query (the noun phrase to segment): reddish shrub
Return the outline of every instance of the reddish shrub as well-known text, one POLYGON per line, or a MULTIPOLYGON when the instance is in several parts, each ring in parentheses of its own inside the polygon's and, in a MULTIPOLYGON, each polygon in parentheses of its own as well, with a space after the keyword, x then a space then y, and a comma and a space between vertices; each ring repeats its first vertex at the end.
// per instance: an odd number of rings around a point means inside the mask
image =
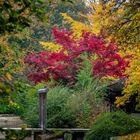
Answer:
POLYGON ((90 61, 93 65, 93 75, 100 76, 98 77, 108 76, 112 76, 121 78, 122 77, 126 67, 128 66, 128 61, 127 61, 122 57, 118 54, 118 50, 117 45, 113 42, 108 43, 102 38, 91 33, 85 31, 84 30, 80 40, 76 40, 71 32, 69 32, 65 30, 60 30, 56 28, 54 28, 52 32, 54 39, 55 42, 62 45, 63 47, 61 51, 56 53, 44 51, 36 54, 29 54, 24 61, 30 65, 33 65, 34 69, 28 76, 29 79, 35 83, 37 83, 43 81, 48 81, 51 77, 52 79, 65 81, 67 83, 74 83, 76 79, 76 75, 78 72, 82 67, 82 63, 84 60, 82 56, 85 52, 87 54, 87 58, 86 59, 90 61), (93 60, 93 56, 95 56, 94 58, 93 60))

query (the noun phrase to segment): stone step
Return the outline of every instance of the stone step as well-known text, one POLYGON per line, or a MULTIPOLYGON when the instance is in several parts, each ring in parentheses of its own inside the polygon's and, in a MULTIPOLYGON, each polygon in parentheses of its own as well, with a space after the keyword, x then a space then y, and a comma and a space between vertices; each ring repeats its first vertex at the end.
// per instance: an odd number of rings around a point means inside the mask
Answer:
POLYGON ((19 116, 10 115, 6 114, 7 115, 1 114, 0 117, 0 128, 7 127, 20 127, 23 123, 23 122, 20 118, 19 116))

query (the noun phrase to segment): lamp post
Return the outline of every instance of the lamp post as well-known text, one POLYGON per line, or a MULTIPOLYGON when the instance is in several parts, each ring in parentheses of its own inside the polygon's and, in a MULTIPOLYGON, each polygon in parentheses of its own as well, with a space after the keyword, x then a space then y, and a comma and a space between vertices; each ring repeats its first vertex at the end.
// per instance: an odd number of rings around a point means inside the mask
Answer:
POLYGON ((46 125, 46 116, 47 118, 46 113, 47 113, 46 110, 46 97, 48 90, 48 88, 43 88, 45 89, 40 89, 38 90, 39 98, 39 124, 40 128, 44 131, 46 130, 45 123, 46 125))

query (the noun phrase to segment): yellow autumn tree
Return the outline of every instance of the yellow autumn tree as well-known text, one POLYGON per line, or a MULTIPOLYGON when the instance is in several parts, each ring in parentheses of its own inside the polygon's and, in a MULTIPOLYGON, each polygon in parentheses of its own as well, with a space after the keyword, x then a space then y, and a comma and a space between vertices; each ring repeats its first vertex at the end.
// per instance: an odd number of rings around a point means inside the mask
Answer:
POLYGON ((81 32, 84 30, 92 32, 96 34, 98 34, 102 31, 105 34, 107 34, 108 29, 113 23, 117 21, 118 18, 117 17, 123 12, 123 8, 116 10, 118 11, 112 12, 112 9, 115 7, 116 3, 112 1, 109 2, 105 4, 99 3, 89 3, 89 4, 91 8, 90 13, 86 15, 80 15, 87 19, 87 22, 85 23, 77 21, 71 18, 68 14, 64 13, 62 13, 62 15, 65 21, 71 24, 71 29, 75 34, 76 35, 81 35, 81 32))
POLYGON ((14 84, 17 79, 15 76, 16 75, 23 75, 23 70, 25 65, 24 64, 24 51, 18 50, 18 48, 13 49, 15 48, 8 43, 8 40, 9 36, 7 35, 0 37, 0 76, 1 74, 0 79, 0 110, 4 110, 3 108, 7 106, 11 107, 15 106, 14 107, 17 105, 13 102, 13 93, 16 93, 16 89, 14 88, 14 84))
POLYGON ((140 60, 139 56, 140 52, 140 7, 139 2, 140 1, 136 0, 131 1, 123 4, 124 11, 118 19, 118 22, 113 24, 112 29, 113 30, 109 29, 112 36, 115 36, 115 38, 119 45, 122 50, 121 52, 129 54, 131 53, 133 56, 130 62, 130 66, 126 71, 127 76, 128 74, 128 79, 126 82, 123 92, 123 96, 117 98, 116 102, 115 102, 118 107, 120 106, 124 106, 131 101, 132 97, 135 97, 136 95, 136 104, 137 102, 136 110, 140 110, 140 60))
POLYGON ((71 24, 71 29, 75 34, 78 38, 81 34, 83 30, 89 31, 99 35, 101 31, 103 35, 108 37, 108 40, 112 38, 116 41, 119 46, 120 52, 121 55, 131 54, 132 56, 129 68, 126 71, 126 73, 129 77, 125 85, 122 96, 117 98, 116 102, 115 102, 118 107, 126 105, 127 103, 131 101, 131 97, 135 95, 137 96, 137 109, 140 109, 140 60, 139 56, 140 48, 140 5, 138 0, 131 0, 128 2, 119 3, 116 1, 112 0, 104 4, 102 3, 90 3, 90 5, 92 9, 88 15, 82 15, 87 18, 88 23, 83 23, 76 21, 73 19, 68 15, 63 13, 64 20, 69 23, 71 24))
MULTIPOLYGON (((74 33, 75 37, 75 38, 79 39, 79 38, 84 30, 87 31, 97 34, 98 34, 109 25, 111 21, 115 21, 115 18, 116 14, 112 13, 112 16, 110 16, 110 12, 107 11, 111 11, 112 7, 116 4, 114 2, 110 2, 105 5, 98 3, 89 3, 91 8, 89 14, 85 15, 81 14, 86 20, 88 22, 82 22, 75 20, 66 13, 62 13, 61 15, 63 16, 64 21, 70 24, 70 30, 74 33)), ((54 52, 59 51, 59 50, 61 47, 51 42, 40 42, 40 43, 43 47, 44 48, 54 52)), ((117 15, 119 15, 121 13, 122 9, 121 9, 117 11, 117 15)))

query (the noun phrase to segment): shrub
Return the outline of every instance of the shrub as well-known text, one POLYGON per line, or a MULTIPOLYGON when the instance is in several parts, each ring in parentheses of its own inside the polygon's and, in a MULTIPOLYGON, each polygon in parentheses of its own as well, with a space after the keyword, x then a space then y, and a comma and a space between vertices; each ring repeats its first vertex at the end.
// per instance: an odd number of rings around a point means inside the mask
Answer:
POLYGON ((92 65, 92 64, 87 61, 85 61, 82 63, 83 67, 79 72, 76 78, 77 81, 74 87, 74 94, 69 98, 68 103, 70 109, 75 113, 76 117, 76 123, 77 127, 88 128, 90 127, 96 118, 98 114, 105 111, 108 108, 105 106, 104 99, 105 87, 98 78, 93 78, 91 69, 92 65))
MULTIPOLYGON (((71 127, 69 128, 76 127, 89 127, 98 114, 104 111, 104 105, 100 104, 99 100, 96 95, 100 92, 95 88, 94 92, 92 91, 91 93, 91 89, 86 87, 90 87, 89 85, 85 86, 85 88, 81 90, 76 88, 71 89, 67 87, 61 86, 63 85, 59 85, 49 89, 49 91, 47 95, 47 120, 46 127, 62 127, 66 128, 71 127)), ((25 122, 29 125, 33 127, 38 127, 39 117, 39 110, 37 89, 39 89, 39 86, 34 86, 36 87, 33 87, 27 92, 22 95, 18 96, 19 97, 18 102, 22 101, 21 102, 20 107, 22 111, 21 116, 25 122)), ((94 82, 92 84, 94 87, 94 82)))
POLYGON ((22 93, 17 96, 16 101, 20 105, 21 113, 20 115, 21 117, 25 122, 26 123, 30 126, 34 127, 38 127, 39 121, 39 100, 37 92, 39 88, 40 89, 42 88, 46 85, 43 83, 41 83, 35 86, 31 86, 31 84, 26 91, 22 93))
POLYGON ((50 127, 74 127, 75 125, 75 121, 76 117, 74 113, 74 112, 71 111, 67 104, 67 102, 69 98, 72 94, 72 92, 69 88, 61 86, 57 86, 51 89, 50 90, 48 94, 47 101, 47 112, 48 112, 47 116, 48 114, 47 125, 45 126, 50 127))
POLYGON ((87 134, 85 138, 85 140, 109 140, 110 138, 111 137, 116 136, 123 135, 135 132, 139 130, 140 130, 140 120, 136 119, 136 118, 129 115, 123 112, 117 111, 119 112, 110 112, 102 114, 94 123, 92 128, 91 129, 87 134))
POLYGON ((111 76, 119 78, 126 76, 123 73, 128 65, 128 64, 127 60, 118 53, 118 48, 116 44, 112 41, 111 42, 107 42, 104 38, 100 36, 96 36, 96 35, 86 31, 83 31, 83 32, 79 40, 76 39, 73 33, 65 30, 62 30, 55 28, 52 31, 55 44, 53 46, 51 42, 51 47, 55 47, 56 46, 61 48, 58 52, 44 51, 41 52, 36 54, 30 54, 25 58, 25 62, 30 65, 32 69, 28 76, 29 80, 30 80, 36 84, 41 82, 42 81, 48 81, 52 78, 56 81, 63 81, 63 83, 73 85, 71 84, 75 84, 76 80, 75 81, 76 76, 79 71, 79 70, 84 67, 80 64, 86 59, 81 56, 86 53, 88 54, 86 58, 92 65, 91 69, 93 77, 95 75, 101 78, 102 77, 111 76))
MULTIPOLYGON (((8 82, 10 83, 6 82, 8 83, 4 82, 6 83, 0 83, 0 113, 10 113, 20 115, 18 114, 22 113, 22 107, 21 109, 19 104, 22 104, 19 102, 22 102, 22 100, 19 101, 19 99, 21 99, 21 97, 19 98, 19 96, 25 96, 26 95, 22 94, 24 91, 25 93, 28 88, 28 84, 22 83, 24 82, 20 82, 17 80, 13 80, 12 83, 8 82)), ((25 98, 23 97, 22 97, 23 100, 25 98)), ((24 106, 24 103, 23 104, 24 106)))
MULTIPOLYGON (((61 86, 57 86, 55 87, 50 89, 47 95, 47 119, 46 126, 49 127, 69 127, 74 126, 74 122, 75 120, 74 116, 71 112, 67 107, 67 101, 70 95, 71 95, 70 91, 71 92, 68 88, 61 86)), ((26 94, 24 100, 27 102, 25 103, 27 104, 23 105, 24 109, 22 114, 21 115, 21 116, 25 122, 29 125, 33 127, 38 127, 39 125, 39 101, 38 97, 37 90, 43 86, 43 84, 39 84, 38 86, 35 86, 30 89, 26 94)), ((20 97, 22 98, 21 95, 20 97)), ((22 107, 22 104, 21 105, 22 107)))

